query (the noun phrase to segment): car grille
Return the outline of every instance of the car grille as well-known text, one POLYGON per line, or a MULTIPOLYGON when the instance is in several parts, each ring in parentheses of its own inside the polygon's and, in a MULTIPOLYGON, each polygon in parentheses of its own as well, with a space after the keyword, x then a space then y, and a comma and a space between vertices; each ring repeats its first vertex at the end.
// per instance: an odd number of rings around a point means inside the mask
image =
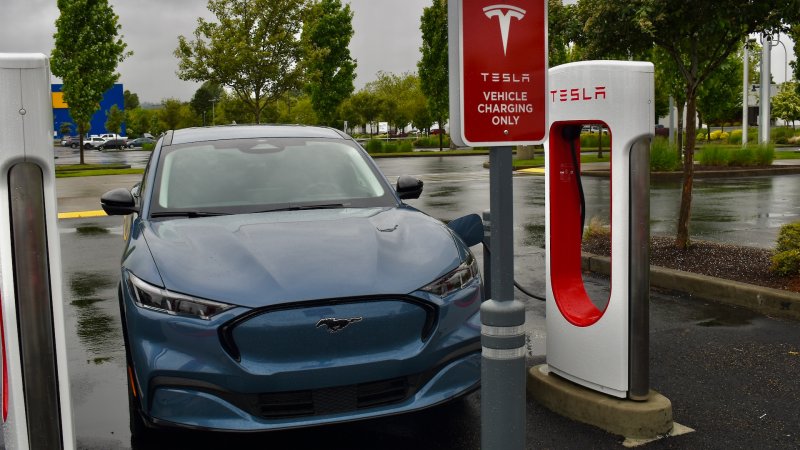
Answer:
POLYGON ((257 414, 264 418, 272 419, 290 417, 324 415, 353 411, 361 409, 401 402, 410 397, 416 390, 417 383, 411 381, 419 377, 402 377, 392 379, 352 385, 301 391, 259 394, 257 402, 257 414))

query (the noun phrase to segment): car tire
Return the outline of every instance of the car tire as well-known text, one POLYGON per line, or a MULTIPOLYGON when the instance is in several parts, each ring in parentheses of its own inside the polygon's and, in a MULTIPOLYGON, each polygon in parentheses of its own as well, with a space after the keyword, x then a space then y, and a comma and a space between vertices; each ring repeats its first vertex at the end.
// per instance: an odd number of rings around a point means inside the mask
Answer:
POLYGON ((104 146, 101 145, 97 147, 97 150, 101 150, 100 151, 104 150, 104 146))
POLYGON ((75 149, 77 149, 79 145, 75 143, 71 143, 73 144, 70 144, 70 148, 75 149))

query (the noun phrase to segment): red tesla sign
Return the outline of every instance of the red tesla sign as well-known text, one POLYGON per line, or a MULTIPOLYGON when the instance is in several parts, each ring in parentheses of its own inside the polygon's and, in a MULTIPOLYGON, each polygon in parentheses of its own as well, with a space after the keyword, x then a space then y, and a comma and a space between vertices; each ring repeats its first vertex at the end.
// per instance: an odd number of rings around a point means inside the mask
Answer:
POLYGON ((539 143, 547 136, 547 0, 459 0, 457 5, 459 42, 457 47, 459 104, 456 120, 451 120, 451 129, 454 122, 465 145, 473 146, 503 146, 539 143))

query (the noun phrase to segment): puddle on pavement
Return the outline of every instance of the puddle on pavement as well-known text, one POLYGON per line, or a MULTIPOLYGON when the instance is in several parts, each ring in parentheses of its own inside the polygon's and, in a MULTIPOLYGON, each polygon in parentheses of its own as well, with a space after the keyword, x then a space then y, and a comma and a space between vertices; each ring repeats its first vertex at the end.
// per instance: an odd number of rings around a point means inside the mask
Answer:
POLYGON ((445 186, 427 195, 430 197, 451 197, 458 194, 462 191, 461 187, 457 186, 445 186))
POLYGON ((98 289, 102 289, 113 285, 114 282, 104 275, 96 273, 84 272, 76 272, 71 277, 69 281, 70 291, 79 299, 84 299, 93 296, 98 289))
POLYGON ((524 236, 523 245, 528 246, 545 249, 545 225, 541 224, 525 224, 524 227, 525 234, 524 236))
POLYGON ((105 275, 97 273, 85 272, 76 272, 70 277, 69 286, 74 298, 69 304, 75 307, 77 320, 76 333, 81 343, 88 352, 98 356, 90 361, 95 364, 102 364, 113 359, 109 354, 116 353, 122 338, 117 320, 103 310, 102 304, 113 296, 115 282, 105 275), (97 291, 105 291, 110 297, 104 297, 97 291))
POLYGON ((94 225, 86 225, 84 226, 80 226, 76 227, 76 233, 83 236, 91 236, 104 235, 109 234, 109 230, 107 228, 94 225))
POLYGON ((710 303, 703 309, 703 318, 700 318, 695 324, 702 327, 733 327, 750 325, 755 318, 760 317, 757 313, 741 308, 732 307, 728 305, 719 305, 710 303))

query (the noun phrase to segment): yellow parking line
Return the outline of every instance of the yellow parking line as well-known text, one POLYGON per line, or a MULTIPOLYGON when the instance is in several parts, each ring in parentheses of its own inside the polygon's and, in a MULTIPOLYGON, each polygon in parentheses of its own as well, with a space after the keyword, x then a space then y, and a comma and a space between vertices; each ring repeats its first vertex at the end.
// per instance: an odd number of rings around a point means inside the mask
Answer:
POLYGON ((70 219, 81 218, 100 217, 108 215, 102 210, 95 210, 93 211, 66 212, 58 213, 58 219, 70 219))
POLYGON ((534 174, 545 174, 545 169, 543 168, 528 168, 526 169, 521 169, 516 172, 534 174))

